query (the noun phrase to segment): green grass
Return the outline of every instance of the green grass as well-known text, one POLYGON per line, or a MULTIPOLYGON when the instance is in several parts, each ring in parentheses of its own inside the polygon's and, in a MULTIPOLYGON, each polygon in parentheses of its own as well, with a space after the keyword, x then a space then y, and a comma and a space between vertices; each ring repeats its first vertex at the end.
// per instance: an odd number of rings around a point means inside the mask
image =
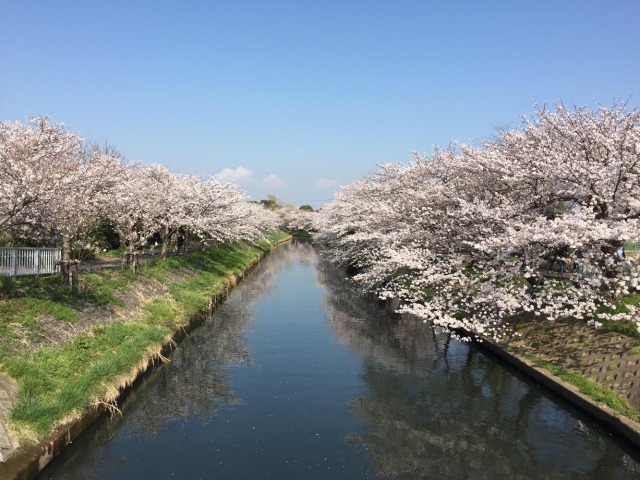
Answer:
POLYGON ((108 384, 118 376, 128 374, 132 367, 144 359, 149 346, 162 343, 170 332, 168 328, 134 323, 111 325, 100 334, 77 338, 73 342, 53 348, 44 348, 28 356, 4 359, 2 368, 20 383, 20 394, 12 412, 12 421, 26 437, 42 437, 50 432, 53 426, 72 415, 85 412, 96 398, 105 394, 108 384))
POLYGON ((627 242, 624 247, 626 252, 636 252, 640 251, 640 242, 627 242))
POLYGON ((136 274, 132 271, 128 269, 118 269, 120 270, 104 271, 99 273, 91 273, 83 274, 81 278, 81 291, 86 292, 90 292, 92 302, 101 305, 105 305, 124 306, 122 300, 118 297, 118 293, 124 290, 129 284, 135 280, 136 274))
POLYGON ((581 374, 567 371, 547 361, 543 361, 517 348, 509 347, 510 350, 527 359, 537 366, 549 371, 553 375, 578 388, 580 392, 584 394, 596 402, 604 404, 616 412, 639 423, 640 421, 640 410, 636 409, 629 404, 626 398, 618 395, 609 387, 601 385, 581 374))
POLYGON ((634 338, 640 340, 640 333, 635 322, 631 321, 614 321, 602 318, 599 314, 606 313, 610 314, 621 313, 629 313, 627 306, 632 305, 636 307, 640 307, 640 294, 634 293, 624 297, 616 303, 616 308, 600 307, 596 314, 596 319, 603 324, 601 328, 603 331, 623 334, 634 338))
POLYGON ((629 405, 627 399, 616 394, 611 388, 601 385, 594 381, 587 378, 580 374, 566 371, 550 364, 545 366, 543 363, 542 367, 548 369, 552 374, 577 387, 581 392, 597 402, 605 404, 616 412, 640 423, 640 411, 629 405))
POLYGON ((121 247, 121 248, 106 250, 99 252, 97 256, 100 257, 111 257, 124 255, 127 251, 127 247, 121 247))
POLYGON ((125 270, 115 272, 104 272, 83 275, 81 289, 71 290, 61 283, 57 277, 21 278, 16 280, 4 279, 0 284, 0 359, 21 348, 21 344, 34 342, 44 333, 40 321, 46 316, 53 321, 74 324, 78 317, 78 310, 87 305, 101 307, 109 305, 122 306, 123 302, 118 298, 117 293, 125 288, 133 278, 133 274, 125 270))
POLYGON ((35 441, 52 432, 58 425, 72 417, 81 415, 107 393, 109 387, 119 377, 130 375, 140 363, 149 359, 152 351, 158 351, 172 333, 188 322, 191 317, 206 308, 212 297, 223 291, 231 274, 239 274, 254 263, 277 242, 291 237, 280 233, 257 245, 241 242, 216 246, 206 250, 143 265, 137 275, 123 268, 82 275, 82 289, 70 291, 55 279, 24 279, 0 285, 0 368, 19 383, 19 395, 12 411, 11 424, 23 441, 35 441), (127 321, 93 325, 90 334, 77 337, 71 342, 53 347, 14 347, 20 336, 31 338, 43 333, 39 320, 44 314, 58 322, 73 323, 77 318, 79 309, 88 305, 95 307, 123 306, 119 294, 145 278, 152 278, 167 284, 173 279, 165 296, 151 299, 135 311, 127 312, 127 321))

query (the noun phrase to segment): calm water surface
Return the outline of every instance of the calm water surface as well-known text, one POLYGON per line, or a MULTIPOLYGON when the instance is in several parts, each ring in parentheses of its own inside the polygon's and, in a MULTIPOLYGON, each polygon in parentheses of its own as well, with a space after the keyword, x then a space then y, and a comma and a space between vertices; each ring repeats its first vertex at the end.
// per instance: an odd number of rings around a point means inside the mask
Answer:
POLYGON ((572 408, 475 348, 451 339, 419 322, 392 317, 383 309, 356 296, 337 272, 321 262, 309 244, 291 244, 280 247, 234 290, 224 305, 174 352, 169 365, 156 371, 123 405, 123 415, 97 422, 41 475, 41 479, 343 479, 376 478, 403 479, 640 479, 638 452, 634 452, 572 408))

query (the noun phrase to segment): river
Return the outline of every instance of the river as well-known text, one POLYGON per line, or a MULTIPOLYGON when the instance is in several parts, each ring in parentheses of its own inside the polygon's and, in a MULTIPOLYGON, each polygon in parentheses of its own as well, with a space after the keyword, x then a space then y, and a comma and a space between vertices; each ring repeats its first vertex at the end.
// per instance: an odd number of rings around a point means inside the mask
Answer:
POLYGON ((320 260, 312 245, 292 242, 275 250, 235 289, 212 316, 175 349, 168 364, 152 373, 122 404, 122 414, 99 420, 43 471, 38 479, 358 479, 362 478, 401 479, 640 479, 639 454, 569 405, 473 345, 459 342, 421 322, 392 315, 374 302, 357 297, 341 274, 320 260))

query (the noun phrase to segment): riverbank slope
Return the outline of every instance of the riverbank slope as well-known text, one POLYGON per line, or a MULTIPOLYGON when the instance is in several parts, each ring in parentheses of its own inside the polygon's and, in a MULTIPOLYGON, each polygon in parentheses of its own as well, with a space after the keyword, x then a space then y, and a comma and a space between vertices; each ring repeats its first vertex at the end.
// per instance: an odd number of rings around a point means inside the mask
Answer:
POLYGON ((0 397, 0 406, 12 405, 10 415, 2 408, 7 424, 2 425, 10 445, 1 452, 6 461, 0 465, 0 478, 30 478, 56 454, 55 450, 72 440, 86 424, 106 410, 117 411, 117 397, 143 372, 156 363, 164 360, 168 350, 199 316, 211 310, 249 269, 278 243, 289 240, 290 236, 279 232, 259 243, 238 242, 211 247, 206 250, 143 265, 138 273, 122 269, 103 270, 83 275, 79 290, 71 292, 54 279, 23 279, 16 282, 3 281, 0 299, 0 369, 9 379, 7 384, 13 388, 6 399, 0 397))

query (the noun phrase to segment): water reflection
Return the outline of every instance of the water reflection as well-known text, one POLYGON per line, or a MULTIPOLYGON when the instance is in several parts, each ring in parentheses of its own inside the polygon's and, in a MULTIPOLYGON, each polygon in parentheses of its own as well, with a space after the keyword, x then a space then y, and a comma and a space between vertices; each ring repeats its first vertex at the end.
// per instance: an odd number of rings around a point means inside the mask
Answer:
POLYGON ((350 407, 361 423, 371 428, 371 434, 350 434, 349 442, 354 448, 364 450, 372 460, 371 472, 392 479, 488 479, 593 478, 610 479, 639 478, 640 470, 638 463, 577 412, 564 409, 543 395, 535 385, 516 376, 472 346, 451 339, 448 335, 410 317, 393 316, 370 299, 357 302, 356 296, 326 264, 318 267, 318 280, 326 289, 325 307, 330 311, 329 323, 339 341, 362 359, 362 392, 350 400, 350 407))
POLYGON ((192 333, 173 353, 168 368, 161 371, 159 380, 154 385, 152 391, 145 394, 145 403, 129 414, 127 432, 133 436, 156 436, 168 422, 197 416, 205 425, 221 406, 242 404, 242 400, 236 396, 231 386, 229 367, 233 365, 251 367, 252 359, 247 333, 253 328, 256 304, 273 293, 275 287, 274 278, 279 270, 289 268, 302 259, 306 261, 313 257, 313 248, 307 243, 295 249, 284 249, 268 261, 260 264, 252 274, 251 281, 241 285, 236 294, 225 301, 201 328, 192 333))

